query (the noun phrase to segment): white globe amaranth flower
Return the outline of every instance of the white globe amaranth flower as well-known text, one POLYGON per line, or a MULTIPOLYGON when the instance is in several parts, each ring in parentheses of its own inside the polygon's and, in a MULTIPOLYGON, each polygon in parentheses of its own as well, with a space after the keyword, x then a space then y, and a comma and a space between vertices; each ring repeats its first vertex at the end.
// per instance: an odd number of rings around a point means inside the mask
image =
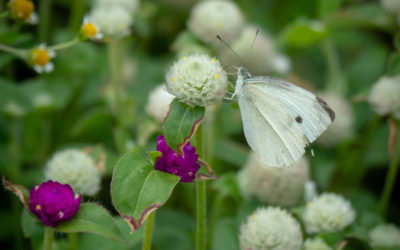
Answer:
POLYGON ((108 38, 112 38, 117 39, 122 38, 130 34, 130 26, 132 23, 133 19, 131 14, 128 10, 121 6, 113 5, 109 7, 99 7, 93 9, 88 17, 90 20, 98 26, 104 36, 108 38))
POLYGON ((166 75, 166 86, 167 90, 181 101, 191 106, 205 106, 214 104, 220 102, 223 98, 228 84, 226 72, 222 68, 220 63, 218 60, 207 55, 192 55, 188 56, 185 56, 175 62, 166 75))
POLYGON ((320 145, 327 147, 331 147, 335 146, 339 143, 348 138, 353 134, 354 119, 354 115, 352 107, 350 103, 345 98, 338 94, 333 92, 324 92, 317 95, 325 100, 334 111, 338 114, 335 119, 325 132, 320 136, 316 142, 320 145))
POLYGON ((303 250, 334 250, 326 244, 323 239, 316 237, 317 238, 306 239, 304 243, 303 250))
POLYGON ((164 84, 161 84, 151 91, 149 95, 147 104, 145 109, 147 113, 158 121, 162 123, 164 119, 168 113, 170 104, 175 97, 168 92, 167 92, 164 84))
POLYGON ((274 205, 285 206, 292 206, 298 203, 303 193, 305 183, 309 178, 309 161, 304 157, 302 158, 292 166, 280 168, 270 167, 262 163, 256 155, 252 153, 245 167, 239 172, 238 179, 239 187, 243 196, 246 198, 254 196, 259 200, 265 203, 274 205))
POLYGON ((268 207, 266 208, 258 208, 253 214, 249 216, 246 223, 241 225, 239 239, 240 243, 240 247, 242 250, 246 250, 250 249, 255 250, 301 250, 303 241, 299 223, 285 210, 275 207, 268 207))
MULTIPOLYGON (((247 65, 248 70, 254 75, 265 75, 272 72, 282 73, 283 74, 288 72, 291 66, 289 58, 277 52, 273 39, 258 27, 254 25, 247 25, 242 30, 239 36, 231 45, 232 49, 237 53, 240 58, 248 58, 247 65), (259 31, 256 40, 254 41, 258 29, 259 31), (253 46, 251 49, 252 41, 254 42, 253 46)), ((223 64, 230 64, 237 59, 230 49, 225 46, 219 49, 219 55, 223 64)))
POLYGON ((394 14, 400 14, 400 1, 398 0, 380 0, 381 6, 388 12, 394 14))
POLYGON ((122 7, 132 13, 132 12, 136 12, 137 8, 138 10, 139 1, 137 0, 96 0, 95 3, 95 7, 98 8, 98 7, 103 8, 107 8, 115 6, 119 6, 122 7))
POLYGON ((324 193, 307 204, 303 217, 304 222, 306 230, 309 234, 310 233, 336 232, 340 231, 349 225, 353 223, 356 215, 351 203, 339 195, 331 193, 324 193))
POLYGON ((384 115, 393 114, 396 118, 400 118, 400 75, 391 77, 387 76, 381 77, 374 85, 371 90, 369 95, 368 100, 375 112, 380 115, 384 115))
POLYGON ((400 249, 400 228, 392 224, 381 224, 372 229, 369 233, 369 237, 371 246, 375 248, 392 248, 399 247, 400 249))
POLYGON ((242 13, 238 6, 234 2, 226 0, 216 0, 212 1, 204 1, 199 3, 192 9, 189 20, 187 25, 189 30, 195 34, 199 39, 208 44, 215 46, 222 44, 216 37, 216 35, 220 35, 224 40, 229 41, 235 39, 239 34, 244 21, 244 18, 242 13))
POLYGON ((55 154, 48 162, 45 171, 45 177, 50 180, 57 181, 63 184, 70 184, 75 191, 80 193, 83 195, 93 196, 98 192, 100 188, 101 174, 92 158, 83 152, 75 149, 66 149, 55 154))

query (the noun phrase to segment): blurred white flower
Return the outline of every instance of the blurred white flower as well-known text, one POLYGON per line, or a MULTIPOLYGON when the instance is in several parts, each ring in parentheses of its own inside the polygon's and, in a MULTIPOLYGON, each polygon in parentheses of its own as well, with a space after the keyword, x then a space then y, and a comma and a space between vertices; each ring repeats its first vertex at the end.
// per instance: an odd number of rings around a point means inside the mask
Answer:
POLYGON ((303 250, 334 250, 326 244, 321 238, 313 238, 311 239, 307 239, 305 240, 303 250))
POLYGON ((29 61, 35 71, 40 74, 43 73, 49 73, 54 70, 54 65, 51 61, 56 55, 55 51, 51 50, 48 49, 45 44, 40 44, 40 45, 33 49, 32 50, 29 57, 29 61))
POLYGON ((137 8, 138 10, 139 1, 137 0, 96 0, 95 3, 95 7, 98 8, 98 7, 103 8, 107 8, 105 9, 115 6, 119 6, 123 8, 132 13, 136 12, 137 8))
POLYGON ((333 122, 323 134, 318 138, 316 142, 320 145, 327 147, 332 147, 336 145, 346 139, 350 137, 353 133, 354 115, 351 104, 343 97, 333 92, 325 92, 323 93, 319 93, 318 96, 325 100, 332 109, 338 114, 333 122))
POLYGON ((221 42, 215 36, 220 35, 224 40, 229 41, 235 39, 239 34, 244 21, 244 18, 242 13, 238 6, 233 1, 223 0, 215 0, 213 1, 206 1, 200 2, 192 9, 188 23, 188 29, 196 35, 199 39, 208 44, 215 46, 221 45, 221 42))
POLYGON ((369 237, 371 246, 375 248, 400 248, 400 229, 396 226, 392 224, 381 224, 372 229, 369 233, 369 237))
POLYGON ((273 207, 266 208, 258 208, 253 214, 249 216, 246 223, 241 225, 239 238, 240 242, 240 248, 243 250, 254 249, 252 250, 262 249, 285 250, 300 250, 302 247, 302 234, 299 223, 285 210, 273 207))
POLYGON ((400 75, 391 77, 387 76, 381 77, 374 85, 371 90, 368 98, 369 102, 372 106, 376 113, 380 115, 384 115, 393 114, 396 118, 400 118, 400 75))
MULTIPOLYGON (((231 47, 237 53, 241 59, 246 61, 249 72, 254 75, 265 75, 272 72, 276 72, 282 74, 288 73, 291 67, 290 59, 286 56, 278 53, 272 38, 255 25, 247 25, 242 30, 237 39, 232 42, 231 47), (254 41, 257 31, 259 29, 259 33, 255 41, 254 41), (254 44, 252 48, 251 47, 253 40, 254 44)), ((231 64, 237 60, 235 56, 230 49, 225 46, 219 49, 219 56, 224 64, 231 64)))
POLYGON ((83 152, 75 149, 66 149, 55 154, 48 162, 45 171, 45 177, 50 180, 57 181, 63 184, 70 184, 75 191, 80 193, 83 195, 93 196, 99 191, 100 187, 101 174, 92 158, 83 152))
POLYGON ((298 203, 303 193, 305 183, 309 178, 309 165, 308 160, 304 157, 302 158, 292 166, 280 168, 276 168, 267 166, 260 161, 256 154, 252 153, 245 167, 238 173, 238 179, 239 187, 245 199, 254 196, 256 197, 261 201, 268 204, 284 206, 292 206, 298 203))
POLYGON ((355 218, 355 212, 351 205, 349 201, 345 200, 342 196, 336 194, 330 193, 326 193, 321 195, 307 204, 303 217, 306 230, 309 234, 310 233, 336 232, 340 231, 350 224, 352 224, 355 218))
POLYGON ((398 0, 380 0, 380 2, 382 6, 386 11, 391 13, 394 14, 400 14, 400 1, 398 0))
POLYGON ((191 106, 205 106, 217 103, 223 99, 228 84, 226 72, 222 68, 219 61, 207 55, 191 55, 189 56, 185 56, 178 60, 170 69, 166 76, 166 87, 169 92, 185 103, 191 106))
POLYGON ((146 112, 151 116, 157 120, 157 121, 162 122, 168 113, 170 104, 175 97, 165 90, 165 84, 161 84, 151 91, 149 95, 148 100, 146 107, 146 112))
POLYGON ((99 7, 93 9, 88 17, 90 21, 96 24, 100 29, 102 33, 105 37, 117 39, 121 38, 130 34, 130 26, 133 20, 131 14, 128 10, 121 6, 116 5, 112 5, 108 7, 99 7))

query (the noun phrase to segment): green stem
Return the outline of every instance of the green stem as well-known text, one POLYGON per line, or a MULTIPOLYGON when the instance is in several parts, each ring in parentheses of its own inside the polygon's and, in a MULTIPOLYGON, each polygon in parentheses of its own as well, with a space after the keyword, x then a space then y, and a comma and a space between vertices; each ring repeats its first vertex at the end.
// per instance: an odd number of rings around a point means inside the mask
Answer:
POLYGON ((152 235, 154 223, 155 215, 155 211, 154 211, 150 213, 147 219, 144 235, 143 242, 143 246, 142 250, 149 250, 151 249, 151 245, 152 235))
POLYGON ((69 21, 69 30, 73 32, 76 32, 82 22, 82 18, 84 13, 85 7, 85 1, 83 0, 72 0, 71 13, 69 21))
POLYGON ((70 250, 77 250, 78 248, 78 238, 77 233, 69 233, 68 236, 69 245, 68 248, 70 250))
POLYGON ((70 41, 56 45, 55 45, 48 47, 49 50, 53 50, 54 51, 56 50, 60 50, 68 48, 75 45, 80 41, 78 37, 76 37, 70 41))
POLYGON ((388 172, 386 176, 383 192, 381 196, 380 202, 379 205, 379 210, 380 214, 384 217, 386 214, 388 206, 390 202, 391 194, 392 196, 393 187, 395 183, 399 168, 400 162, 400 154, 395 153, 391 162, 389 166, 388 172))
MULTIPOLYGON (((206 245, 206 237, 205 239, 206 233, 206 180, 200 180, 196 182, 196 209, 197 213, 196 214, 197 219, 196 242, 196 250, 204 250, 206 245)), ((196 148, 200 159, 204 156, 203 140, 202 129, 201 123, 196 132, 196 148)))
POLYGON ((26 59, 27 55, 28 57, 29 50, 21 49, 14 48, 3 44, 0 44, 0 50, 13 54, 21 58, 26 59))
POLYGON ((50 23, 51 10, 51 6, 52 0, 43 0, 39 1, 39 13, 40 19, 38 29, 38 38, 40 42, 47 42, 48 40, 48 31, 50 23))
POLYGON ((43 250, 50 250, 52 249, 52 245, 54 238, 54 229, 50 227, 46 226, 45 225, 44 233, 43 250))

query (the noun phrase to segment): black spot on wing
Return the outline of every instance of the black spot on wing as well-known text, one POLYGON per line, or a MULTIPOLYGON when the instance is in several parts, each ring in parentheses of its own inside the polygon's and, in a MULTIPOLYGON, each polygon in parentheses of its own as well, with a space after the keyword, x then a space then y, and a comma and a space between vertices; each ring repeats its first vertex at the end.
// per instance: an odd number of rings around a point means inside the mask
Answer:
POLYGON ((316 97, 316 99, 318 102, 324 109, 328 114, 332 122, 333 120, 334 122, 335 117, 335 113, 328 105, 324 100, 319 97, 316 97))
POLYGON ((302 123, 302 119, 303 121, 302 117, 298 116, 295 118, 295 119, 297 123, 302 123))

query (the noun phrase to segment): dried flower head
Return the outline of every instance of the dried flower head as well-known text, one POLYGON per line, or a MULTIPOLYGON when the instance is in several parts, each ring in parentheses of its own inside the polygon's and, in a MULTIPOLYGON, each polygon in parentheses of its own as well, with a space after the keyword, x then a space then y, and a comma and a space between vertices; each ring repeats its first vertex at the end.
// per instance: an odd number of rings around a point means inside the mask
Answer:
POLYGON ((249 216, 246 223, 241 225, 239 238, 241 249, 245 250, 250 249, 263 249, 286 250, 300 250, 302 247, 302 234, 299 223, 285 210, 274 207, 270 207, 266 208, 258 208, 253 214, 249 216))
POLYGON ((373 108, 378 114, 383 115, 393 114, 396 118, 400 118, 400 75, 392 77, 386 76, 381 77, 374 85, 372 88, 368 99, 373 108))
POLYGON ((104 36, 108 38, 115 39, 119 39, 129 35, 130 31, 130 26, 133 22, 132 15, 128 10, 121 6, 116 5, 112 5, 108 7, 100 7, 94 8, 91 12, 89 16, 90 21, 96 24, 99 28, 104 36))
POLYGON ((354 115, 351 104, 343 97, 333 92, 325 92, 318 95, 327 102, 332 109, 339 114, 336 118, 324 133, 318 138, 317 143, 323 146, 328 147, 332 147, 336 145, 344 140, 349 138, 353 133, 354 115))
POLYGON ((317 237, 315 238, 306 239, 304 243, 303 250, 334 250, 326 244, 322 238, 317 237))
POLYGON ((188 29, 198 37, 202 41, 211 45, 217 46, 221 44, 215 35, 219 35, 228 41, 235 39, 239 34, 244 21, 243 14, 237 5, 232 1, 222 0, 220 1, 204 1, 197 4, 192 10, 188 23, 188 29))
POLYGON ((304 212, 303 217, 305 226, 308 233, 336 232, 340 231, 349 225, 353 223, 356 215, 354 210, 352 207, 350 202, 346 200, 341 196, 336 194, 330 193, 325 193, 316 198, 308 203, 304 212))
POLYGON ((261 161, 253 152, 244 168, 239 174, 238 177, 239 186, 242 193, 245 198, 253 196, 257 197, 259 200, 268 204, 284 206, 292 206, 297 204, 303 193, 305 183, 309 178, 309 164, 307 159, 303 157, 292 166, 281 168, 276 168, 267 166, 261 162, 261 161))
POLYGON ((85 17, 80 29, 79 34, 80 39, 84 41, 88 39, 96 41, 97 40, 101 40, 103 37, 103 35, 100 30, 100 27, 89 19, 88 17, 85 17))
POLYGON ((189 142, 183 147, 183 155, 181 155, 170 148, 166 141, 164 136, 157 136, 157 150, 162 153, 162 156, 157 158, 155 164, 155 168, 158 170, 170 173, 181 177, 180 182, 193 182, 196 176, 196 172, 199 170, 200 166, 198 162, 198 156, 196 153, 196 147, 191 146, 189 142))
POLYGON ((51 61, 51 59, 55 57, 56 55, 54 51, 47 49, 46 45, 44 44, 40 44, 40 45, 32 50, 30 56, 29 61, 31 65, 33 65, 34 70, 39 74, 44 73, 49 73, 54 70, 54 65, 51 61))
POLYGON ((218 60, 207 55, 192 55, 188 56, 185 56, 178 60, 170 69, 166 76, 166 87, 169 92, 185 103, 191 106, 205 106, 214 104, 220 102, 223 98, 228 84, 226 72, 222 68, 218 60))
POLYGON ((67 149, 56 153, 47 164, 45 172, 46 178, 65 184, 70 184, 74 190, 84 195, 93 196, 99 191, 100 187, 101 174, 97 168, 93 159, 83 152, 75 149, 67 149))
POLYGON ((35 6, 33 2, 29 0, 10 0, 7 5, 10 11, 10 16, 15 19, 21 20, 28 23, 32 24, 36 24, 38 21, 38 17, 36 13, 34 12, 35 8, 35 6))
POLYGON ((400 248, 400 229, 396 226, 392 224, 381 224, 372 229, 369 233, 369 237, 371 246, 375 248, 400 248))
POLYGON ((34 214, 47 226, 56 227, 59 222, 66 221, 70 220, 75 214, 78 210, 80 205, 81 200, 81 196, 78 194, 74 195, 74 193, 70 185, 67 184, 63 185, 57 182, 49 181, 43 183, 38 186, 36 186, 32 189, 29 197, 29 201, 30 211, 34 214))
POLYGON ((162 123, 164 119, 168 113, 169 107, 170 104, 175 97, 168 92, 166 91, 165 86, 164 84, 158 86, 150 92, 147 103, 146 108, 147 113, 158 121, 162 123))

